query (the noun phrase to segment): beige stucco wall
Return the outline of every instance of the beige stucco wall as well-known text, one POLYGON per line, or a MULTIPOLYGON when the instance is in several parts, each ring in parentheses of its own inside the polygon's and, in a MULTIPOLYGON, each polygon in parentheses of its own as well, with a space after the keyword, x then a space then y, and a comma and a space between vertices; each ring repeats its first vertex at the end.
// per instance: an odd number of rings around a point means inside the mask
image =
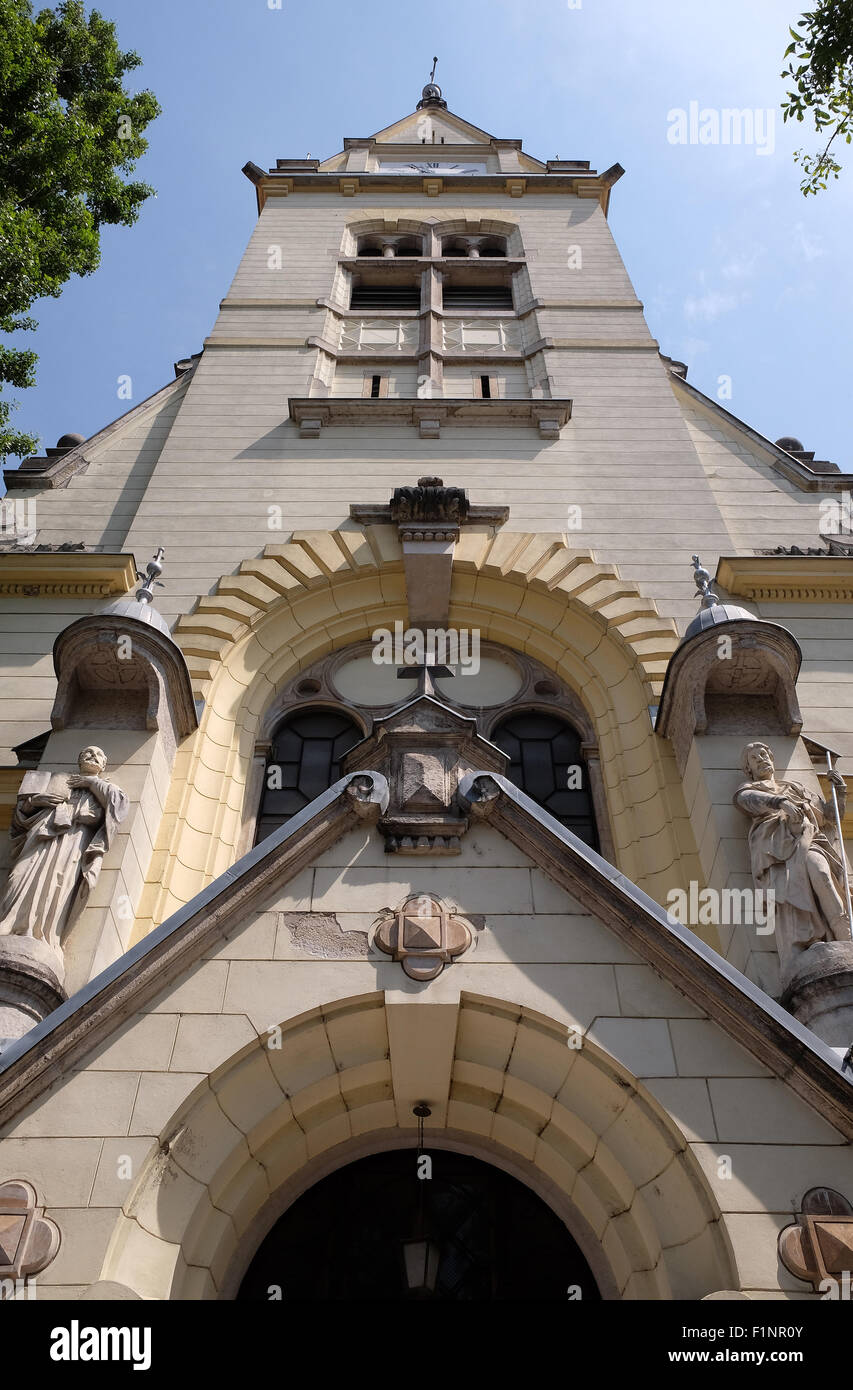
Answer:
MULTIPOLYGON (((386 503, 394 487, 436 473, 481 504, 510 506, 506 527, 467 530, 455 551, 450 620, 544 663, 579 696, 597 735, 617 866, 660 902, 689 883, 746 886, 746 825, 731 805, 743 740, 710 737, 695 745, 683 780, 649 716, 679 633, 696 610, 689 565, 696 548, 712 573, 719 555, 816 543, 820 498, 783 480, 756 444, 678 390, 660 359, 599 204, 567 195, 360 194, 355 200, 332 192, 268 200, 193 375, 91 446, 89 467, 61 490, 36 492, 38 542, 132 551, 141 567, 159 544, 166 546, 165 588, 157 594, 204 702, 199 732, 184 741, 170 776, 147 733, 99 730, 115 778, 134 802, 91 903, 67 940, 70 986, 76 988, 184 904, 237 859, 257 730, 281 687, 312 661, 408 616, 399 541, 393 528, 350 523, 351 502, 386 503), (327 326, 334 269, 346 229, 362 221, 428 220, 509 222, 525 248, 525 332, 541 334, 552 392, 575 403, 560 440, 545 443, 532 428, 449 428, 429 441, 408 427, 329 428, 305 440, 287 418, 287 397, 308 395, 318 356, 307 340, 327 326), (135 919, 116 921, 116 902, 131 897, 135 919), (568 246, 581 247, 583 270, 567 269, 568 246), (269 247, 281 247, 281 270, 269 268, 269 247)), ((59 1257, 38 1280, 42 1297, 76 1295, 101 1278, 125 1282, 147 1297, 227 1296, 274 1213, 323 1171, 376 1145, 411 1141, 413 1100, 435 1099, 437 1139, 509 1166, 553 1204, 587 1251, 608 1296, 691 1297, 736 1286, 759 1298, 812 1296, 777 1264, 776 1236, 811 1185, 853 1192, 849 1144, 493 831, 474 829, 457 861, 388 860, 375 833, 353 832, 18 1118, 0 1143, 0 1176, 29 1178, 64 1233, 59 1257), (413 986, 387 958, 316 959, 295 947, 280 912, 322 911, 356 934, 418 887, 486 920, 473 953, 426 988, 413 986), (289 1040, 279 1057, 266 1048, 266 1028, 279 1022, 289 1040), (585 1030, 580 1052, 567 1048, 566 1029, 585 1030), (132 1177, 116 1177, 119 1156, 129 1156, 132 1177)), ((57 634, 98 600, 1 596, 0 755, 48 728, 56 685, 50 651, 57 634)), ((853 754, 853 623, 844 604, 785 601, 744 605, 791 630, 804 648, 798 692, 807 732, 853 754)), ((774 986, 772 947, 715 928, 701 934, 771 992, 774 986)), ((800 743, 776 739, 780 770, 813 780, 800 743)), ((49 760, 70 765, 89 730, 52 735, 49 760)), ((413 394, 412 363, 402 364, 390 394, 413 394)), ((519 364, 511 364, 506 394, 523 394, 519 364)))
POLYGON ((588 1253, 608 1297, 700 1297, 721 1287, 738 1287, 757 1298, 813 1296, 776 1261, 776 1237, 812 1184, 851 1188, 853 1157, 843 1138, 491 828, 471 830, 458 861, 389 859, 375 830, 354 829, 280 890, 254 915, 13 1121, 0 1144, 0 1177, 28 1176, 64 1233, 60 1254, 37 1282, 41 1297, 75 1296, 100 1278, 123 1282, 145 1297, 230 1297, 252 1250, 286 1200, 335 1162, 377 1146, 413 1141, 412 1103, 428 1099, 434 1138, 506 1161, 560 1210, 588 1253), (413 983, 379 951, 364 959, 319 959, 300 947, 281 912, 333 913, 344 934, 369 931, 381 909, 420 891, 436 893, 478 925, 476 948, 427 986, 413 983), (276 1024, 282 1025, 282 1048, 268 1047, 276 1024), (130 1177, 117 1177, 122 1155, 130 1159, 130 1177), (581 1048, 569 1047, 570 1030, 580 1031, 581 1048))

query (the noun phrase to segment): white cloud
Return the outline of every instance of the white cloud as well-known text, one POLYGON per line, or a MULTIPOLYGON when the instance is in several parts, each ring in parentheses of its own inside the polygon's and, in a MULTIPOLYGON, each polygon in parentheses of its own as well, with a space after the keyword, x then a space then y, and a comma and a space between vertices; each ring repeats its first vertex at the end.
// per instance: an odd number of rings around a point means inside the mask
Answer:
POLYGON ((792 229, 792 237, 795 253, 809 263, 826 254, 821 238, 809 237, 805 230, 803 222, 797 222, 792 229))
POLYGON ((738 307, 739 296, 733 293, 714 290, 708 290, 699 297, 688 296, 684 303, 684 311, 686 319, 711 322, 738 307))
POLYGON ((735 256, 730 260, 722 264, 720 268, 721 275, 725 280, 744 281, 753 278, 756 273, 758 260, 764 253, 764 247, 755 247, 750 255, 735 256))

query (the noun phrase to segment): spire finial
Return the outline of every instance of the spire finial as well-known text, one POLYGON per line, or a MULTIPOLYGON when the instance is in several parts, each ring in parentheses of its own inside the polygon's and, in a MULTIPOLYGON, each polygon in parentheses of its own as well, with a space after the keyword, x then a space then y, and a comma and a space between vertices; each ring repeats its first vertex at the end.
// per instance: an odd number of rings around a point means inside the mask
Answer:
POLYGON ((153 603, 155 585, 163 587, 159 577, 163 570, 164 548, 160 546, 155 555, 148 564, 144 575, 137 573, 137 577, 140 581, 144 581, 141 588, 137 591, 135 597, 141 603, 153 603))
POLYGON ((422 97, 417 106, 418 110, 431 107, 446 109, 447 104, 442 95, 441 89, 434 81, 438 57, 433 56, 433 66, 429 81, 422 90, 422 97))
POLYGON ((719 596, 710 589, 710 574, 706 569, 702 568, 697 554, 692 556, 694 572, 694 579, 697 591, 697 596, 701 596, 701 608, 709 608, 720 603, 719 596))

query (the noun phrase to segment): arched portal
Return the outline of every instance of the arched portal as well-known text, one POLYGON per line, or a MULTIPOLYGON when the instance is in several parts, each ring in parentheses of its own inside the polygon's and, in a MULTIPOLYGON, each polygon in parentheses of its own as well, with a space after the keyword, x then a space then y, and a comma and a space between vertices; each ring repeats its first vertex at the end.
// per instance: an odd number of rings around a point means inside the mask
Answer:
POLYGON ((573 1049, 565 1025, 510 1001, 472 994, 439 1004, 396 1002, 379 992, 334 1000, 281 1023, 281 1046, 269 1046, 268 1031, 242 1048, 197 1087, 173 1113, 126 1199, 99 1276, 154 1299, 234 1298, 259 1247, 279 1218, 327 1175, 371 1154, 408 1147, 414 1162, 418 1128, 413 1108, 425 1099, 432 1111, 424 1129, 428 1151, 454 1149, 504 1170, 546 1202, 583 1252, 603 1298, 697 1299, 717 1290, 739 1288, 739 1279, 719 1205, 681 1130, 643 1084, 590 1039, 573 1049))
POLYGON ((472 1156, 449 1150, 418 1152, 410 1147, 377 1153, 341 1167, 311 1187, 281 1216, 258 1248, 237 1294, 241 1300, 392 1300, 419 1299, 455 1301, 600 1299, 599 1289, 578 1246, 552 1209, 527 1186, 502 1169, 472 1156))

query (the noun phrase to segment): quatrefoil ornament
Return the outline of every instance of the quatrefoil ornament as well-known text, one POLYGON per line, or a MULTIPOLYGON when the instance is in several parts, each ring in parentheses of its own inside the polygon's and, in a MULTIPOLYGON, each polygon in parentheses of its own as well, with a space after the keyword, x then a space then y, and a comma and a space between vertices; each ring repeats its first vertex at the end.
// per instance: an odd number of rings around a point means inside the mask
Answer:
POLYGON ((39 1273, 54 1259, 60 1245, 60 1232, 55 1222, 43 1216, 43 1208, 38 1206, 36 1191, 29 1182, 14 1179, 0 1184, 0 1280, 8 1279, 17 1280, 39 1273))
POLYGON ((804 1195, 796 1221, 781 1230, 778 1240, 779 1257, 784 1266, 799 1279, 810 1283, 819 1291, 828 1279, 843 1278, 853 1267, 853 1204, 843 1195, 828 1187, 812 1188, 804 1195))
POLYGON ((470 922, 440 900, 427 893, 410 897, 395 911, 387 911, 380 919, 374 939, 375 945, 401 964, 405 973, 414 980, 424 981, 436 978, 447 963, 467 950, 474 940, 474 928, 470 922))

